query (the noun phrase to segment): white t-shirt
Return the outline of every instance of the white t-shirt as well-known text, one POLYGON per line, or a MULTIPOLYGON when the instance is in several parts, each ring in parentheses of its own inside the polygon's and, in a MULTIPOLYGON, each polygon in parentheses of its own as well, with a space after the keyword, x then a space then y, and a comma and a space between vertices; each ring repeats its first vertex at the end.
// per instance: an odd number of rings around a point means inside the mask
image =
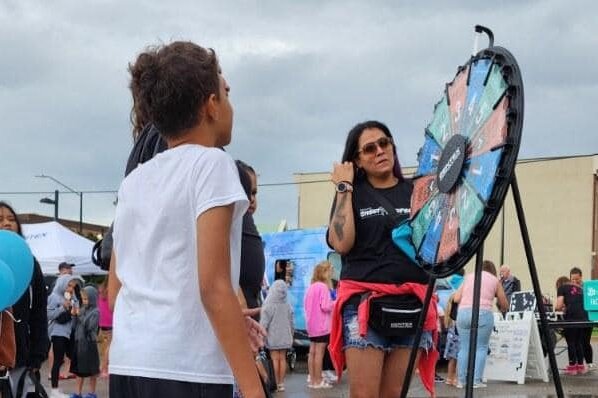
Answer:
POLYGON ((116 273, 122 285, 115 304, 113 338, 110 351, 110 373, 114 374, 194 382, 228 384, 233 383, 233 377, 207 316, 200 298, 198 278, 196 231, 196 219, 209 208, 235 203, 230 237, 231 257, 231 282, 236 290, 239 278, 242 217, 248 206, 247 197, 241 186, 237 168, 231 157, 220 149, 203 147, 198 145, 183 145, 166 151, 136 168, 122 183, 119 191, 113 235, 117 266, 116 273))

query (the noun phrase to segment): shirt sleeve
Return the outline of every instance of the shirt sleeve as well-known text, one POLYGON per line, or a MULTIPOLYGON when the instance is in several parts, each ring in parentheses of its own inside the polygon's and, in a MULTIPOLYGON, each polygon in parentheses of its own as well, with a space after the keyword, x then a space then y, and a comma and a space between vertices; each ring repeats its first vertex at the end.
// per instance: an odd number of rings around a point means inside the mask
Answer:
POLYGON ((557 297, 560 296, 565 296, 566 294, 565 286, 567 285, 561 285, 557 290, 557 297))
POLYGON ((32 301, 30 310, 29 331, 30 343, 31 345, 27 365, 37 369, 40 368, 42 363, 47 357, 49 345, 47 310, 47 295, 41 267, 36 259, 34 259, 34 268, 32 284, 32 301))
POLYGON ((195 216, 196 218, 209 209, 220 206, 226 206, 234 203, 234 209, 233 220, 242 215, 246 212, 249 203, 241 184, 237 168, 232 158, 225 152, 217 148, 209 148, 203 156, 199 158, 194 167, 192 173, 193 186, 191 186, 194 203, 195 216))
POLYGON ((514 276, 513 283, 513 292, 517 292, 521 291, 521 283, 519 279, 515 277, 514 276))
POLYGON ((334 302, 332 300, 330 296, 330 292, 327 287, 323 284, 322 285, 319 290, 320 296, 320 308, 323 312, 330 313, 332 310, 334 306, 334 302))
POLYGON ((290 304, 286 304, 288 305, 288 311, 290 322, 291 330, 295 331, 294 318, 294 312, 292 307, 290 304))
POLYGON ((262 307, 260 317, 260 323, 264 328, 264 329, 268 330, 272 316, 270 309, 267 307, 262 307))
POLYGON ((58 316, 66 311, 65 307, 62 304, 56 297, 55 295, 51 295, 49 298, 47 308, 47 317, 48 321, 55 321, 58 316))

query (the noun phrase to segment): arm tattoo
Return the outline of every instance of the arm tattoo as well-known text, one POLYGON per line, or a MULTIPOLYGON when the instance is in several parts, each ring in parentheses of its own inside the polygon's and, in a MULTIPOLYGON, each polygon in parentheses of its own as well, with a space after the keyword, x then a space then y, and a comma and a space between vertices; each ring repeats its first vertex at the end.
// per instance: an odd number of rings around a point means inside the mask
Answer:
POLYGON ((346 221, 346 216, 341 214, 344 210, 345 205, 347 200, 347 195, 342 195, 340 202, 336 204, 334 219, 333 223, 334 231, 341 242, 344 238, 344 234, 343 229, 345 225, 346 221))

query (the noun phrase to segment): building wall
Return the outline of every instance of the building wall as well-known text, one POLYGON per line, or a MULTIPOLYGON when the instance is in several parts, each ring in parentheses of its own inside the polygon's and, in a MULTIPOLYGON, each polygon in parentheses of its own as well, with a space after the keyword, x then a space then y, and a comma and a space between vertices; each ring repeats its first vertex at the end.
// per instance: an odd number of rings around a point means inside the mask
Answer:
MULTIPOLYGON (((554 160, 520 162, 515 169, 534 257, 543 293, 556 296, 555 281, 561 275, 569 276, 570 267, 577 266, 581 268, 586 278, 591 278, 594 196, 593 182, 594 178, 593 157, 580 157, 554 160)), ((513 273, 521 279, 523 288, 532 288, 524 247, 511 191, 509 191, 503 209, 505 215, 504 262, 510 265, 513 273)), ((498 263, 500 262, 501 220, 499 216, 486 242, 486 257, 498 263)))
POLYGON ((330 179, 330 173, 306 173, 294 175, 299 190, 298 201, 298 228, 309 228, 320 227, 326 225, 329 219, 332 201, 334 197, 335 191, 334 186, 330 179))
MULTIPOLYGON (((555 295, 554 283, 559 276, 567 275, 572 266, 581 267, 585 277, 590 278, 594 247, 595 211, 595 180, 598 167, 598 155, 548 159, 520 160, 516 167, 516 174, 535 261, 543 293, 555 295)), ((299 228, 317 227, 327 224, 334 192, 329 173, 295 174, 299 189, 299 228)), ((532 285, 518 221, 511 191, 505 200, 504 213, 504 263, 509 264, 514 274, 522 280, 522 289, 531 289, 532 285)), ((503 225, 503 217, 500 213, 484 245, 484 258, 494 261, 498 266, 501 262, 501 241, 503 225)), ((406 175, 413 173, 413 168, 405 168, 406 175)), ((473 271, 473 259, 466 268, 473 271)))

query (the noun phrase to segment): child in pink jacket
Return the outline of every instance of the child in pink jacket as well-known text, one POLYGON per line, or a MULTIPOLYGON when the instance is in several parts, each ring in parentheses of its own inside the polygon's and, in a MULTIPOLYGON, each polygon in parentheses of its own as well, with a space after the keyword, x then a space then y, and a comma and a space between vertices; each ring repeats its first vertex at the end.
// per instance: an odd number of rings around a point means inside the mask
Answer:
POLYGON ((334 304, 330 292, 331 287, 332 263, 325 261, 318 264, 314 269, 311 284, 306 293, 304 300, 304 305, 307 330, 310 341, 310 347, 308 359, 309 376, 308 383, 308 387, 316 389, 329 388, 333 386, 322 378, 322 365, 325 351, 329 340, 332 311, 334 304))

